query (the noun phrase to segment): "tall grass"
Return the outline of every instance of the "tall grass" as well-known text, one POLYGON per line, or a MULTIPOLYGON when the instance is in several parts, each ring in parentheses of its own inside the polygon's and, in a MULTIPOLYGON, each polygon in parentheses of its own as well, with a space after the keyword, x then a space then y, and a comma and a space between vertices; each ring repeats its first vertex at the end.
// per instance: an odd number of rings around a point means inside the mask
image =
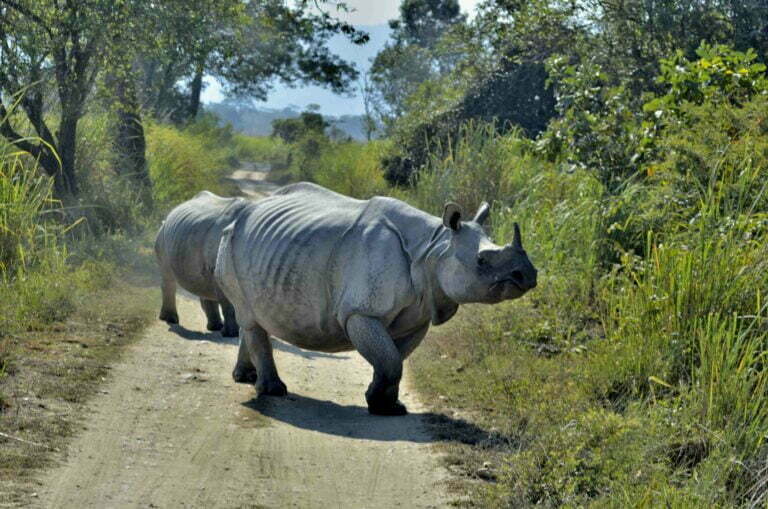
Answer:
POLYGON ((201 133, 181 131, 171 126, 156 124, 148 126, 147 149, 150 176, 152 180, 154 197, 161 209, 166 209, 176 204, 189 199, 202 189, 222 194, 221 179, 231 168, 230 153, 227 147, 222 146, 201 133))
POLYGON ((288 156, 290 152, 290 148, 280 137, 250 136, 238 133, 234 135, 233 139, 235 154, 238 159, 268 164, 277 168, 283 168, 289 164, 288 156))
POLYGON ((50 208, 54 201, 52 195, 52 179, 40 175, 34 166, 25 166, 19 156, 11 154, 0 158, 0 272, 8 274, 18 270, 22 270, 50 254, 58 255, 60 250, 54 224, 51 228, 46 228, 42 222, 42 214, 46 208, 50 208))
POLYGON ((367 198, 379 194, 386 194, 388 189, 381 170, 380 161, 387 148, 387 143, 383 141, 373 141, 366 144, 355 142, 334 142, 323 151, 317 163, 317 169, 313 171, 312 177, 318 184, 335 190, 343 194, 360 198, 367 198))
POLYGON ((768 332, 764 293, 768 287, 767 140, 762 102, 734 112, 706 106, 691 112, 692 123, 665 132, 661 159, 650 164, 646 173, 608 191, 589 169, 566 172, 539 157, 527 142, 514 135, 498 136, 492 126, 467 125, 451 146, 435 148, 414 189, 399 195, 437 214, 446 200, 458 201, 470 214, 481 200, 493 201, 492 236, 499 242, 509 241, 514 221, 521 224, 528 254, 540 270, 539 287, 521 301, 472 310, 472 317, 459 317, 460 338, 433 346, 428 356, 456 360, 435 362, 415 354, 421 388, 446 395, 518 437, 521 447, 493 460, 504 464, 499 482, 485 491, 481 503, 495 506, 587 504, 670 506, 728 505, 765 498, 768 415, 768 332), (447 384, 458 364, 465 383, 447 384))
POLYGON ((74 289, 70 287, 70 272, 66 265, 67 252, 63 237, 68 227, 45 215, 58 205, 52 197, 52 178, 41 175, 34 164, 26 164, 22 155, 7 151, 0 158, 0 336, 20 328, 35 327, 66 315, 72 308, 71 297, 74 289))

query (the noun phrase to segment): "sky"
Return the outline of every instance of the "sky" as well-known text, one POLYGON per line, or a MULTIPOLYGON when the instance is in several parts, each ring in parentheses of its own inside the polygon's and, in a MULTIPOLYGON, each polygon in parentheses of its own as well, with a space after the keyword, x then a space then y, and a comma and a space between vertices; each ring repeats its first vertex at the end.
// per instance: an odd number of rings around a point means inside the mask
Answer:
MULTIPOLYGON (((338 17, 351 23, 368 32, 370 36, 369 44, 361 46, 354 45, 341 36, 334 37, 330 42, 331 49, 345 59, 356 63, 358 70, 363 71, 369 67, 370 61, 388 40, 389 35, 388 20, 398 18, 400 0, 346 0, 347 5, 356 11, 348 13, 339 13, 338 17)), ((358 95, 340 96, 318 86, 302 86, 293 88, 277 83, 265 102, 257 102, 256 107, 279 109, 291 106, 301 109, 312 103, 321 105, 321 113, 329 115, 363 114, 362 100, 358 95)), ((207 77, 202 97, 203 102, 217 102, 222 100, 221 86, 212 79, 207 77)), ((480 0, 459 0, 463 12, 471 14, 480 0)))

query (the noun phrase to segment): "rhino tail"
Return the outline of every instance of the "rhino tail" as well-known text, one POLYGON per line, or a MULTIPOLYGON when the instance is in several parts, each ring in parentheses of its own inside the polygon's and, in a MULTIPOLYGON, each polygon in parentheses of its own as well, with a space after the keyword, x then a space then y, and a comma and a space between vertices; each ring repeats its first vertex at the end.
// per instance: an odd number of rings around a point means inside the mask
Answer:
POLYGON ((223 229, 221 238, 218 249, 214 273, 218 286, 226 298, 237 308, 237 304, 244 302, 244 293, 240 285, 234 253, 233 239, 237 220, 233 221, 223 229))
POLYGON ((159 229, 155 237, 154 248, 155 253, 157 258, 161 260, 162 248, 162 242, 164 235, 164 233, 166 222, 167 221, 163 220, 159 229))

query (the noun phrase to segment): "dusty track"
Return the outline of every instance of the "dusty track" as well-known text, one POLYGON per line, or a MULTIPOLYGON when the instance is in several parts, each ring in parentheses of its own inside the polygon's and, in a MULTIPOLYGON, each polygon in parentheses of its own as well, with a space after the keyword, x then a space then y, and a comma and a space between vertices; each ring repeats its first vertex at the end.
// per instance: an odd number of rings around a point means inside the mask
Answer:
MULTIPOLYGON (((371 376, 371 369, 356 352, 334 355, 306 352, 276 341, 276 363, 289 391, 288 398, 255 397, 253 387, 233 383, 230 375, 237 353, 236 341, 223 340, 218 333, 204 333, 204 316, 196 301, 179 295, 180 327, 158 322, 130 350, 90 406, 86 429, 76 438, 62 464, 45 475, 35 506, 60 508, 179 507, 417 508, 445 506, 444 483, 445 475, 432 451, 419 406, 407 389, 407 375, 401 394, 411 413, 408 417, 373 417, 366 412, 363 394, 371 376)), ((237 173, 232 179, 258 182, 259 176, 237 173)))

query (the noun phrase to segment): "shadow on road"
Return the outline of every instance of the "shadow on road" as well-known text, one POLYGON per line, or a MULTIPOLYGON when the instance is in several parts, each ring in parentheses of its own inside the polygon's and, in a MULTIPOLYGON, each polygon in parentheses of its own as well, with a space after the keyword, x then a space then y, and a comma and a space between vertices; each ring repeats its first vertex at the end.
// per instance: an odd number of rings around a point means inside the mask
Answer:
MULTIPOLYGON (((207 341, 220 344, 228 344, 237 346, 240 340, 236 337, 222 337, 220 332, 212 332, 192 331, 179 324, 168 325, 170 331, 185 339, 195 341, 207 341)), ((297 355, 309 360, 320 358, 339 360, 349 359, 350 356, 303 350, 297 347, 278 340, 272 340, 274 350, 276 350, 297 355)))
POLYGON ((210 332, 192 331, 179 324, 170 325, 168 330, 187 340, 200 341, 207 341, 220 344, 238 345, 239 341, 237 337, 224 337, 218 332, 210 332))
POLYGON ((446 442, 460 442, 472 444, 486 442, 490 445, 505 443, 510 444, 511 440, 496 433, 492 433, 464 420, 430 412, 420 413, 411 413, 405 416, 393 417, 371 416, 365 407, 354 405, 345 406, 329 401, 321 400, 297 394, 290 394, 286 397, 278 397, 263 396, 241 403, 245 407, 263 416, 300 428, 327 434, 359 439, 383 441, 405 441, 419 443, 446 442))

